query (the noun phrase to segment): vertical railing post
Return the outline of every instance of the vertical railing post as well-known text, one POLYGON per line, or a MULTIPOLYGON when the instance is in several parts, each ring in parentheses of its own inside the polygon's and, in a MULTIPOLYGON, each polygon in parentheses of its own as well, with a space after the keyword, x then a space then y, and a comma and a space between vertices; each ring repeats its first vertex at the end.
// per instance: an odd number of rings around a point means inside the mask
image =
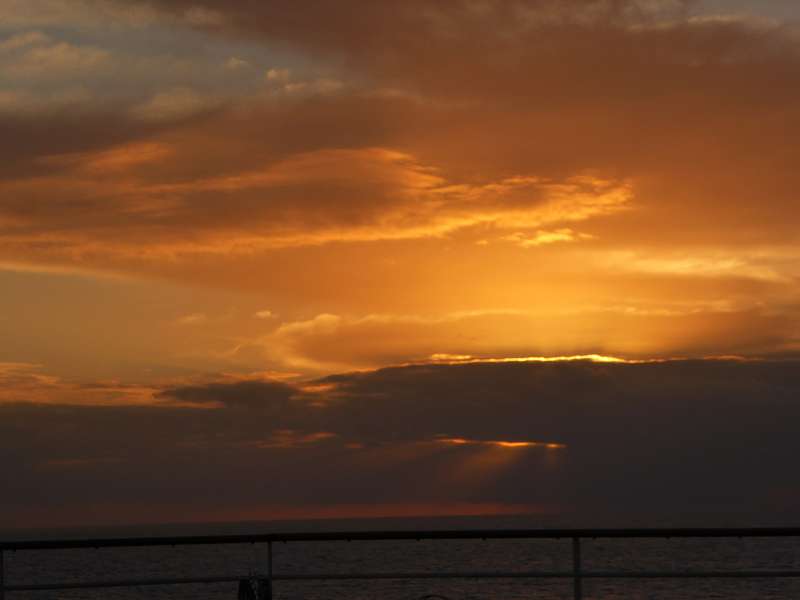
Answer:
POLYGON ((4 558, 4 551, 0 549, 0 600, 5 600, 5 581, 4 558))
POLYGON ((4 559, 4 551, 0 549, 0 600, 5 600, 5 582, 4 559))
POLYGON ((268 555, 267 558, 267 575, 268 577, 266 585, 266 596, 265 600, 272 600, 273 596, 272 584, 273 572, 273 554, 272 541, 268 541, 267 544, 268 555))
POLYGON ((573 563, 573 573, 574 595, 574 600, 582 600, 583 596, 582 591, 581 560, 581 554, 580 537, 572 537, 573 563))

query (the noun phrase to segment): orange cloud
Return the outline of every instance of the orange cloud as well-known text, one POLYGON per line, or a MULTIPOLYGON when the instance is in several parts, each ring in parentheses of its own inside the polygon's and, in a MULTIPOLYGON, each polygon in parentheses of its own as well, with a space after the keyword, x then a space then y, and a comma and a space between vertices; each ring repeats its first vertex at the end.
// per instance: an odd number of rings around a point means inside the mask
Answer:
POLYGON ((0 363, 0 404, 64 404, 94 406, 104 406, 149 405, 157 404, 154 395, 157 390, 154 386, 125 384, 114 382, 100 382, 88 384, 80 382, 70 381, 42 372, 41 365, 21 363, 0 363))
POLYGON ((41 365, 22 363, 0 363, 0 404, 68 405, 77 406, 177 406, 207 408, 207 405, 196 405, 190 402, 167 401, 157 398, 157 394, 160 390, 160 386, 123 383, 115 381, 72 381, 44 372, 41 365))
MULTIPOLYGON (((52 341, 45 332, 30 354, 18 303, 9 305, 7 361, 49 363, 51 352, 70 365, 76 340, 87 348, 85 362, 112 372, 133 368, 135 352, 168 369, 323 372, 438 360, 485 361, 593 355, 635 360, 673 356, 760 355, 797 351, 800 296, 795 212, 798 177, 793 133, 800 124, 797 37, 782 23, 699 14, 689 3, 526 0, 514 3, 416 0, 393 6, 354 0, 299 9, 281 1, 263 4, 198 0, 96 3, 76 2, 73 12, 60 0, 48 0, 46 10, 33 11, 23 3, 1 9, 10 33, 0 41, 1 60, 21 77, 0 98, 0 266, 29 276, 125 276, 107 282, 140 281, 165 302, 128 327, 133 309, 119 297, 105 305, 119 316, 52 341), (111 63, 148 73, 148 86, 87 79, 85 88, 47 78, 57 64, 95 77, 111 63), (158 57, 137 44, 150 26, 165 27, 176 56, 158 57), (197 67, 188 38, 224 45, 208 70, 197 67), (176 284, 199 300, 228 293, 223 301, 176 301, 165 286, 176 284), (112 24, 120 43, 86 33, 112 24), (45 69, 29 70, 32 49, 45 69), (276 62, 272 45, 287 49, 276 62), (242 44, 232 58, 229 39, 242 44), (358 28, 345 14, 360 14, 358 28), (173 327, 180 318, 196 326, 173 327)), ((43 302, 52 330, 61 311, 58 292, 43 302)), ((94 302, 96 291, 86 291, 83 304, 94 302)))
POLYGON ((582 176, 559 182, 533 177, 514 177, 483 184, 454 183, 410 155, 382 148, 351 150, 327 150, 298 155, 263 168, 219 177, 197 178, 185 183, 153 180, 153 169, 166 162, 178 160, 177 149, 162 143, 150 142, 119 147, 93 154, 48 157, 47 163, 69 165, 66 173, 13 181, 0 186, 18 200, 0 214, 19 227, 11 228, 2 240, 7 252, 25 254, 45 242, 54 259, 81 256, 81 262, 93 262, 92 255, 159 258, 209 254, 235 256, 284 247, 327 243, 435 238, 473 227, 533 228, 552 223, 581 221, 626 209, 632 194, 625 184, 582 176), (22 210, 22 203, 57 194, 60 199, 52 205, 41 205, 39 211, 22 210), (76 229, 71 224, 80 217, 86 225, 76 229), (224 208, 217 202, 220 194, 226 198, 224 208))

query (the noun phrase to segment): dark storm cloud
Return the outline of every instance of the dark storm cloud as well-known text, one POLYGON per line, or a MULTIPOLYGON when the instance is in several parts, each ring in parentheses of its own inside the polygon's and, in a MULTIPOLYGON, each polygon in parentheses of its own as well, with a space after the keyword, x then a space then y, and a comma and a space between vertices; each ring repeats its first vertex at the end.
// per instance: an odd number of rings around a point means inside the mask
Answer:
POLYGON ((4 502, 14 508, 31 502, 76 506, 90 498, 107 503, 168 504, 188 499, 192 508, 355 503, 483 502, 545 506, 562 511, 607 512, 622 511, 656 517, 706 510, 757 511, 768 507, 787 512, 795 505, 797 489, 786 465, 800 450, 795 426, 800 416, 800 373, 795 362, 677 361, 645 364, 601 364, 593 363, 424 365, 333 376, 301 389, 271 382, 239 382, 180 387, 164 392, 164 397, 222 408, 128 407, 90 407, 7 405, 0 407, 1 454, 9 487, 4 502), (541 441, 564 444, 566 448, 496 448, 476 444, 452 445, 435 441, 439 435, 476 441, 541 441))

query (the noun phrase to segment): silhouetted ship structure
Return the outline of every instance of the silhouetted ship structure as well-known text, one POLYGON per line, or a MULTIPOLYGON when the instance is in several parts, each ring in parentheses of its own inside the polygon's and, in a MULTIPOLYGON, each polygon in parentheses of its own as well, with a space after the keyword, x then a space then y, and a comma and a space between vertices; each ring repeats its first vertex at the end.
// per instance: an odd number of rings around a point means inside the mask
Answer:
MULTIPOLYGON (((113 588, 147 586, 230 583, 237 591, 238 600, 271 600, 274 587, 285 581, 367 580, 496 579, 539 579, 570 580, 575 600, 584 599, 583 582, 588 579, 663 579, 800 578, 800 569, 773 570, 732 568, 723 570, 588 570, 584 568, 581 553, 583 540, 613 539, 728 538, 800 538, 800 527, 771 527, 767 528, 675 528, 643 529, 526 529, 468 530, 370 531, 204 536, 117 538, 72 540, 49 540, 0 542, 0 600, 11 600, 15 592, 113 588), (571 545, 571 568, 565 570, 507 571, 387 572, 281 573, 273 569, 273 543, 438 540, 500 540, 504 539, 551 540, 568 540, 571 545), (210 545, 229 545, 233 544, 257 544, 266 546, 266 558, 261 572, 183 577, 174 577, 15 584, 9 582, 9 574, 4 566, 4 557, 10 552, 53 550, 210 545)), ((425 594, 420 597, 430 600, 446 598, 438 594, 425 594)))

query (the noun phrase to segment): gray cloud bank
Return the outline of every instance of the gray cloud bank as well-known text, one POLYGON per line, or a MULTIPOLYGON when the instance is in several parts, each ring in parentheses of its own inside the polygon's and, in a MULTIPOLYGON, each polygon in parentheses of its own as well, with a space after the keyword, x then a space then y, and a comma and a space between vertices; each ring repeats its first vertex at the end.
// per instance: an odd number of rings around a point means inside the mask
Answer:
POLYGON ((800 373, 796 363, 709 360, 635 364, 594 363, 419 365, 328 377, 304 388, 268 381, 246 381, 181 387, 163 391, 163 398, 198 407, 93 407, 13 405, 0 406, 0 461, 7 482, 3 525, 91 520, 91 506, 104 506, 105 521, 169 520, 177 515, 251 513, 257 506, 268 519, 270 507, 358 505, 525 505, 536 511, 586 517, 614 514, 623 518, 678 522, 696 513, 735 514, 739 522, 756 523, 797 518, 798 487, 789 465, 800 450, 796 427, 800 413, 800 373), (566 445, 562 448, 527 447, 505 448, 479 442, 536 441, 566 445), (454 437, 473 443, 444 443, 454 437))

